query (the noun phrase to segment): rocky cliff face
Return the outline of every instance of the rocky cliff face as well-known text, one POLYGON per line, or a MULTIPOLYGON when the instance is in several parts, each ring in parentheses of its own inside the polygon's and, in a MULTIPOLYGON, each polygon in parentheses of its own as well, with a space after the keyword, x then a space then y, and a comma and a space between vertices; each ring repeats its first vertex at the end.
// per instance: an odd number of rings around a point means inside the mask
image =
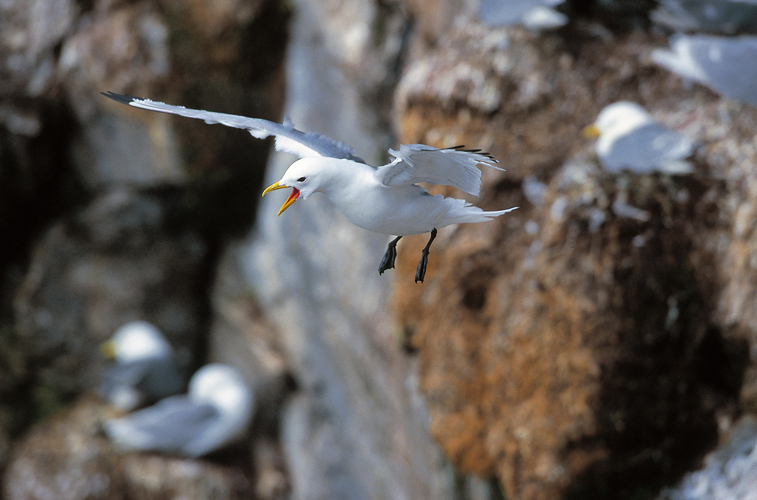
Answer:
POLYGON ((234 2, 211 8, 200 2, 186 6, 173 2, 78 2, 64 1, 7 2, 3 7, 2 52, 6 74, 2 90, 4 167, 3 226, 10 234, 3 254, 5 311, 15 293, 15 341, 35 346, 27 353, 30 372, 58 362, 58 355, 74 355, 65 371, 51 370, 69 395, 89 385, 76 377, 89 365, 73 353, 93 354, 92 341, 104 340, 124 321, 141 317, 156 321, 179 346, 195 352, 207 315, 206 288, 220 237, 247 229, 255 206, 246 193, 261 184, 268 145, 243 136, 225 136, 201 123, 170 123, 167 117, 120 107, 99 95, 103 89, 213 108, 206 95, 226 96, 241 112, 258 116, 278 117, 282 96, 281 60, 286 41, 286 14, 276 2, 234 2), (268 56, 249 59, 249 50, 259 50, 268 56), (18 273, 26 273, 20 288, 18 273))
MULTIPOLYGON (((2 325, 0 329, 0 465, 9 459, 7 442, 82 393, 96 389, 103 366, 97 346, 123 324, 136 318, 153 322, 167 335, 187 372, 207 361, 210 302, 209 293, 222 240, 249 230, 257 198, 247 195, 260 190, 269 144, 253 140, 245 133, 225 135, 201 122, 172 123, 167 116, 137 112, 100 96, 101 91, 124 92, 204 108, 234 111, 278 120, 283 100, 283 54, 286 46, 288 11, 278 2, 240 2, 104 1, 6 1, 0 8, 0 159, 0 224, 4 235, 0 258, 2 325)), ((120 482, 108 456, 103 474, 67 477, 90 449, 103 450, 95 432, 75 428, 83 413, 75 411, 50 429, 38 428, 13 447, 3 483, 3 496, 10 498, 85 498, 87 490, 97 497, 113 498, 111 488, 54 489, 81 480, 120 482), (82 448, 69 448, 52 443, 74 440, 88 443, 82 448), (66 437, 46 438, 66 427, 72 427, 66 437), (45 453, 45 442, 50 441, 50 454, 45 453)), ((249 483, 253 474, 243 453, 241 478, 249 483)), ((219 483, 237 473, 218 474, 219 483)), ((229 484, 228 492, 249 491, 229 484)))
MULTIPOLYGON (((580 30, 568 51, 563 36, 489 31, 467 26, 446 37, 433 52, 410 65, 397 91, 401 142, 427 142, 445 145, 476 142, 494 153, 508 171, 493 178, 482 198, 486 207, 520 205, 524 208, 495 223, 458 229, 444 243, 444 256, 432 269, 432 278, 422 290, 398 280, 392 295, 407 340, 419 357, 421 387, 429 405, 432 433, 459 469, 499 478, 513 498, 554 498, 567 492, 600 497, 606 488, 627 494, 668 481, 696 463, 700 454, 717 440, 718 425, 728 421, 739 404, 753 405, 750 384, 742 385, 753 337, 741 325, 750 318, 731 291, 748 301, 751 286, 743 287, 743 267, 727 263, 746 246, 733 240, 739 215, 732 209, 752 203, 735 188, 751 178, 754 108, 720 99, 698 88, 684 91, 677 80, 648 63, 648 54, 659 42, 657 37, 636 33, 603 40, 580 30), (604 104, 629 99, 656 111, 657 119, 700 140, 696 174, 683 178, 610 174, 600 169, 579 134, 582 123, 590 123, 604 104), (542 187, 538 197, 525 198, 529 183, 542 187)), ((408 265, 397 274, 412 273, 408 265)))
MULTIPOLYGON (((668 39, 646 22, 650 3, 568 2, 569 25, 541 34, 514 27, 488 27, 476 20, 476 2, 401 1, 294 2, 289 9, 278 1, 36 1, 0 6, 0 159, 0 221, 11 242, 2 248, 2 323, 0 333, 0 460, 3 497, 15 498, 514 498, 656 498, 693 498, 691 483, 723 491, 716 463, 735 468, 753 448, 753 421, 736 419, 757 409, 754 211, 757 109, 688 84, 651 63, 650 52, 668 39), (247 133, 116 105, 98 95, 108 89, 191 107, 278 119, 283 110, 300 127, 346 141, 373 165, 386 161, 386 149, 400 143, 479 147, 492 152, 506 172, 486 170, 481 198, 470 200, 485 209, 521 208, 492 222, 440 229, 423 286, 411 280, 425 236, 403 238, 395 269, 381 276, 375 271, 388 239, 353 227, 327 201, 313 197, 275 218, 281 200, 268 195, 257 208, 262 181, 276 181, 293 158, 275 153, 263 174, 269 143, 251 139, 247 133), (102 367, 95 344, 130 319, 147 319, 161 326, 189 369, 211 359, 239 365, 253 386, 261 409, 248 440, 239 447, 198 462, 154 455, 116 455, 97 429, 112 410, 88 396, 69 403, 95 386, 102 367), (692 175, 609 173, 599 165, 591 142, 579 133, 605 105, 618 100, 638 101, 660 122, 698 141, 692 175), (728 434, 730 438, 700 472, 690 474, 678 490, 673 486, 728 434), (56 410, 60 413, 31 427, 31 420, 56 410)), ((748 491, 755 478, 747 466, 736 485, 730 491, 748 491)))

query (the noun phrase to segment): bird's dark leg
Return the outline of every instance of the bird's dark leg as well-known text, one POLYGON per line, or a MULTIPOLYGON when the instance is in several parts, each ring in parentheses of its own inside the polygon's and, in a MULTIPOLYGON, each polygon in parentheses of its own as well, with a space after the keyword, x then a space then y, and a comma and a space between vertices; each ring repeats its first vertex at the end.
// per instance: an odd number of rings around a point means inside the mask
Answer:
POLYGON ((387 249, 383 257, 379 267, 379 274, 381 275, 385 271, 389 269, 393 269, 395 266, 395 262, 397 254, 396 246, 398 242, 403 236, 399 236, 394 239, 388 244, 387 249))
POLYGON ((426 269, 428 261, 428 256, 430 247, 435 238, 437 233, 437 229, 435 227, 431 232, 430 238, 427 244, 422 251, 422 256, 416 272, 415 281, 416 283, 419 282, 423 283, 425 277, 426 269))

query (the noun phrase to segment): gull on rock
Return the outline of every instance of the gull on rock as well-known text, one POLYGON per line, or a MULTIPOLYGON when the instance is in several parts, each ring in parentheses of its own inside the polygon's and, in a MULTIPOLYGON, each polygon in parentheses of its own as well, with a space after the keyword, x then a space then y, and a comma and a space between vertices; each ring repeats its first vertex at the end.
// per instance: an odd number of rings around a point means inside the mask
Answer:
POLYGON ((658 6, 651 14, 651 20, 656 23, 678 32, 706 33, 728 35, 747 34, 757 34, 757 1, 753 0, 659 0, 658 6))
POLYGON ((282 125, 262 119, 192 109, 110 92, 104 95, 119 102, 138 108, 205 120, 209 124, 219 124, 248 130, 252 136, 260 139, 275 136, 275 149, 299 156, 279 180, 264 190, 263 195, 278 189, 291 188, 291 193, 279 211, 278 216, 299 199, 305 200, 315 192, 323 193, 353 224, 373 232, 396 236, 389 244, 379 266, 379 274, 395 267, 396 245, 403 236, 430 232, 430 238, 422 253, 415 277, 415 282, 424 282, 429 250, 439 228, 454 224, 484 222, 513 210, 518 207, 494 211, 485 211, 461 199, 433 196, 416 183, 423 182, 452 186, 477 197, 480 193, 481 175, 478 164, 501 170, 492 156, 479 150, 466 150, 461 147, 442 149, 420 144, 402 145, 398 151, 388 150, 395 160, 380 167, 370 166, 357 156, 349 145, 312 132, 299 132, 287 118, 282 125))
POLYGON ((254 412, 254 395, 237 369, 228 365, 215 363, 204 366, 194 374, 190 381, 188 394, 168 397, 153 405, 120 418, 107 420, 104 425, 104 430, 119 451, 157 451, 191 457, 199 457, 217 450, 243 436, 248 427, 254 412))
POLYGON ((722 96, 757 106, 757 42, 757 36, 744 36, 730 37, 696 34, 698 35, 677 35, 670 38, 670 49, 659 48, 652 51, 651 56, 652 61, 687 80, 692 80, 705 86, 722 96))
POLYGON ((634 102, 620 101, 606 106, 599 114, 595 122, 582 130, 585 137, 598 137, 595 150, 602 166, 607 170, 615 172, 626 170, 641 174, 659 172, 673 175, 691 173, 692 167, 686 159, 693 153, 694 143, 691 139, 656 122, 644 108, 634 102))
POLYGON ((516 24, 522 24, 528 28, 537 31, 553 29, 568 24, 568 16, 554 9, 564 3, 564 0, 482 0, 479 5, 478 14, 479 20, 490 26, 502 26, 516 24))
POLYGON ((129 411, 162 398, 179 393, 184 389, 185 380, 177 363, 173 350, 158 328, 146 321, 134 321, 121 326, 109 340, 102 344, 101 348, 105 357, 115 361, 105 370, 100 387, 100 393, 110 404, 124 411, 129 411))

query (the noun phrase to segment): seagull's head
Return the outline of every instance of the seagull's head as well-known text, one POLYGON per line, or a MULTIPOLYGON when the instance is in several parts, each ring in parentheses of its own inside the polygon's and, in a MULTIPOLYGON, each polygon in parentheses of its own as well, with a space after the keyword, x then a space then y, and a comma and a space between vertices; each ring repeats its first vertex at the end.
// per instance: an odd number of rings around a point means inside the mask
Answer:
POLYGON ((101 349, 106 358, 113 358, 122 363, 128 363, 150 359, 171 357, 173 352, 171 346, 165 339, 158 328, 150 323, 143 321, 134 321, 124 325, 117 330, 111 339, 101 344, 101 349))
POLYGON ((189 383, 188 391, 191 399, 198 403, 211 403, 220 410, 233 413, 240 411, 249 412, 253 403, 253 396, 251 391, 240 372, 234 366, 218 363, 212 363, 200 368, 192 377, 189 383))
POLYGON ((266 188, 262 194, 263 196, 272 191, 287 188, 292 188, 292 192, 279 210, 278 215, 280 215, 288 208, 299 198, 305 200, 313 193, 319 190, 328 183, 328 169, 324 169, 323 158, 304 158, 297 161, 291 165, 280 180, 266 188))
POLYGON ((603 137, 614 138, 622 136, 642 126, 654 122, 649 114, 643 107, 636 103, 627 101, 618 101, 607 106, 600 112, 594 124, 585 127, 582 132, 585 137, 603 137))

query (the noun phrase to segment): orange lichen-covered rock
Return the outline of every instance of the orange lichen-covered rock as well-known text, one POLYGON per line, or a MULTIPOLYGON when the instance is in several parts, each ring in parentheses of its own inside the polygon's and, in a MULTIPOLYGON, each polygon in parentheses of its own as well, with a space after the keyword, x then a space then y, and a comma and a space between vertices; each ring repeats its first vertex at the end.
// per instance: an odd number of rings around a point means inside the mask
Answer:
MULTIPOLYGON (((730 184, 714 172, 736 172, 724 164, 724 155, 740 166, 738 151, 745 151, 744 121, 719 132, 718 100, 701 89, 689 90, 687 105, 670 96, 674 82, 647 62, 655 38, 642 34, 578 44, 569 52, 552 36, 533 37, 517 31, 495 32, 470 27, 454 33, 432 53, 412 64, 398 90, 401 141, 483 147, 494 153, 507 173, 485 173, 483 195, 476 203, 487 210, 519 205, 521 209, 491 222, 441 231, 430 257, 428 277, 423 288, 397 279, 392 299, 406 343, 419 358, 420 378, 431 416, 431 433, 461 472, 499 478, 509 499, 547 499, 570 493, 596 499, 612 491, 621 496, 654 489, 676 478, 711 446, 736 405, 747 362, 747 335, 731 333, 722 318, 722 279, 731 273, 720 264, 732 218, 730 184), (662 120, 693 135, 713 140, 695 156, 698 171, 688 178, 603 172, 579 132, 605 104, 622 99, 635 100, 662 112, 662 120)), ((398 275, 412 273, 400 250, 398 275)))

